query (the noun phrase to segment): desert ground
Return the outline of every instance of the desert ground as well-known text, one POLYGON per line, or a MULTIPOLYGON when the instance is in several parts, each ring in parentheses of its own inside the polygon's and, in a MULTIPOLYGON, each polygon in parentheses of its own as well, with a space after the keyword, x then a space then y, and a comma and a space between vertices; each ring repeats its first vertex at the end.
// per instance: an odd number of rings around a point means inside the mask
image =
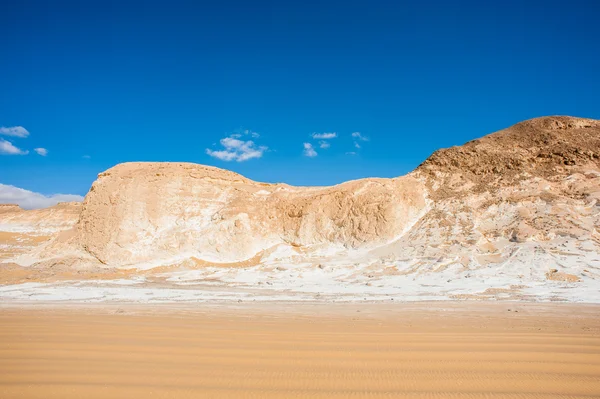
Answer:
POLYGON ((451 302, 387 304, 377 303, 316 303, 290 304, 278 303, 214 305, 74 304, 2 304, 0 314, 0 397, 5 398, 589 398, 600 397, 600 305, 490 302, 451 302))

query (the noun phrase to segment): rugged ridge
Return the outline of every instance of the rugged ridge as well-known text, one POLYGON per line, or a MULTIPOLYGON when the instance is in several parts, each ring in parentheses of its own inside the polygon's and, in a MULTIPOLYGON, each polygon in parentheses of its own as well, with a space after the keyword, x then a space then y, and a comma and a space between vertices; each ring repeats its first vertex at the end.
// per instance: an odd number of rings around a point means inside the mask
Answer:
POLYGON ((53 233, 72 228, 78 221, 81 211, 81 203, 75 202, 63 202, 48 208, 32 210, 25 210, 14 204, 0 204, 0 231, 22 232, 53 233))
POLYGON ((101 174, 85 199, 78 228, 78 235, 84 248, 104 264, 122 265, 192 256, 214 262, 239 262, 279 244, 302 246, 327 243, 353 247, 384 242, 396 236, 417 219, 426 205, 424 185, 411 176, 395 179, 367 179, 348 182, 334 187, 316 188, 293 187, 283 184, 257 183, 232 172, 200 165, 181 163, 127 163, 116 166, 101 174))
POLYGON ((517 124, 511 127, 469 142, 464 145, 436 151, 416 169, 416 172, 428 176, 439 190, 432 190, 441 198, 459 194, 461 187, 467 186, 470 191, 485 192, 499 185, 505 186, 517 184, 521 181, 535 177, 547 179, 551 179, 568 174, 577 169, 597 169, 600 164, 600 121, 566 116, 556 116, 531 119, 517 124))
MULTIPOLYGON (((255 182, 236 173, 212 167, 187 163, 124 163, 101 173, 80 207, 73 206, 60 233, 27 253, 8 259, 43 274, 50 270, 121 270, 114 275, 137 275, 190 284, 201 284, 206 281, 245 286, 320 293, 331 289, 340 295, 408 295, 455 298, 542 298, 546 300, 600 300, 600 121, 562 116, 532 119, 462 145, 437 151, 410 174, 392 179, 362 179, 328 187, 299 187, 255 182)), ((0 226, 26 211, 0 209, 0 226)))

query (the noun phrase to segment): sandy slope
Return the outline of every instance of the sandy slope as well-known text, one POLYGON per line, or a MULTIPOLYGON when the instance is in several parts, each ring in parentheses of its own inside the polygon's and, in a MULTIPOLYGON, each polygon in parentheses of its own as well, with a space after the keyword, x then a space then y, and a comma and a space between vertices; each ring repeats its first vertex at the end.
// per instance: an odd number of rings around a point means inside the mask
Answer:
POLYGON ((600 308, 596 306, 572 305, 449 303, 439 305, 421 304, 388 307, 381 305, 312 305, 212 308, 141 307, 63 308, 3 308, 0 314, 0 398, 373 398, 600 398, 600 308))

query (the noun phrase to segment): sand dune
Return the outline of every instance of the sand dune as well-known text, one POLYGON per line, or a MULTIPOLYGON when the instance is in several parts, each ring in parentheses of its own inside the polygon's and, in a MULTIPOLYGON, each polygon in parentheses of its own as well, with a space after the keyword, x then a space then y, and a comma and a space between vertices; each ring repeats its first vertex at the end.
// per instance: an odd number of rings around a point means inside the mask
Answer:
POLYGON ((571 305, 509 304, 446 303, 395 306, 373 305, 264 305, 260 307, 210 308, 143 307, 139 306, 63 309, 30 309, 4 308, 0 313, 0 398, 392 398, 600 398, 600 310, 597 306, 571 305))

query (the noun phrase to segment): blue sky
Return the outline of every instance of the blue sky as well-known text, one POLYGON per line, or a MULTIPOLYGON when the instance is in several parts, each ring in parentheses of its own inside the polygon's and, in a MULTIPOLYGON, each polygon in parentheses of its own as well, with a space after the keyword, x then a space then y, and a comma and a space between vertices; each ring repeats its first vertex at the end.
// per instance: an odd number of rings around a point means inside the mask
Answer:
POLYGON ((600 4, 596 1, 504 1, 500 2, 458 1, 403 2, 399 1, 142 1, 28 1, 0 2, 0 127, 0 153, 0 183, 45 194, 64 193, 84 195, 99 172, 124 161, 188 161, 231 169, 255 180, 303 185, 325 185, 368 176, 391 177, 408 173, 436 149, 459 144, 532 117, 562 114, 600 119, 600 4), (19 138, 11 128, 21 126, 30 134, 19 138), (311 137, 328 133, 336 137, 321 139, 311 137), (47 149, 46 156, 36 154, 35 148, 47 149), (30 153, 8 155, 16 148, 30 153))

